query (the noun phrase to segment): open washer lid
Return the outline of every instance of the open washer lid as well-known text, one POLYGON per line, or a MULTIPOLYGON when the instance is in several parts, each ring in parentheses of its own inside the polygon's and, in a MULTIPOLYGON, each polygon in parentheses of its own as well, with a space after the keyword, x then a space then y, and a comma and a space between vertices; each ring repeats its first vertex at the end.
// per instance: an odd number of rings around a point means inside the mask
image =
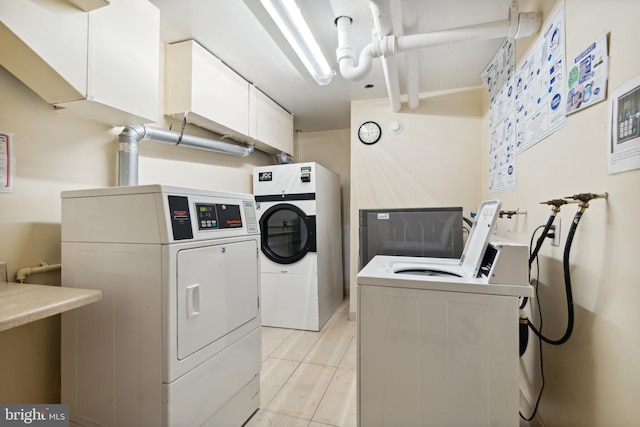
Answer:
POLYGON ((466 277, 476 277, 478 273, 483 256, 489 243, 491 232, 494 226, 501 207, 501 200, 489 200, 481 203, 478 210, 476 217, 460 259, 460 265, 463 272, 466 277))

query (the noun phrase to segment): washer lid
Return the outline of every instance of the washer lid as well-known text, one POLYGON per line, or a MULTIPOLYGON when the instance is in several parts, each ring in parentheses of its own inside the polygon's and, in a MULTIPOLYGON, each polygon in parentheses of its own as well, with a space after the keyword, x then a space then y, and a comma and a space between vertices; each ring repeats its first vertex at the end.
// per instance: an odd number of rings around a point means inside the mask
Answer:
POLYGON ((484 253, 489 243, 491 233, 499 213, 501 206, 501 200, 491 200, 481 202, 472 228, 460 259, 460 265, 466 277, 475 277, 477 276, 484 253))

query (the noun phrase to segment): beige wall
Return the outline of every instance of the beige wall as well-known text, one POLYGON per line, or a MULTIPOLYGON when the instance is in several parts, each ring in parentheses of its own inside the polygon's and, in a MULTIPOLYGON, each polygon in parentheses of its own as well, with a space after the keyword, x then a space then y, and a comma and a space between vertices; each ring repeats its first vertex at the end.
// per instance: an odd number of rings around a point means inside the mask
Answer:
POLYGON ((350 129, 339 129, 319 132, 298 132, 296 139, 296 162, 316 162, 338 174, 340 178, 342 211, 342 220, 343 264, 345 295, 349 295, 349 275, 350 217, 349 213, 350 205, 350 129))
MULTIPOLYGON (((640 342, 638 336, 640 289, 639 282, 640 272, 637 218, 640 207, 640 169, 608 176, 606 155, 608 100, 567 117, 567 126, 517 156, 517 189, 494 195, 487 194, 488 121, 485 114, 482 138, 482 197, 497 197, 503 200, 503 209, 527 210, 526 217, 499 220, 498 234, 527 244, 534 229, 546 222, 551 210, 538 202, 582 192, 609 192, 609 201, 593 200, 580 222, 571 250, 571 275, 575 313, 575 325, 572 337, 562 346, 543 345, 545 387, 538 414, 546 426, 637 426, 637 407, 640 395, 640 342)), ((640 61, 636 41, 638 34, 637 18, 640 14, 640 2, 633 0, 566 0, 566 51, 568 57, 574 56, 606 32, 610 32, 610 66, 609 93, 640 72, 640 61)), ((561 210, 561 247, 543 246, 540 258, 540 296, 546 337, 557 338, 562 336, 566 323, 566 308, 562 270, 562 251, 576 207, 570 204, 561 210)), ((529 400, 534 402, 540 385, 537 341, 532 339, 525 357, 521 359, 521 387, 529 400)), ((554 5, 554 0, 543 0, 539 8, 547 15, 554 5)), ((523 57, 529 42, 517 44, 518 57, 523 57)), ((485 109, 489 105, 485 95, 485 109)))
POLYGON ((480 140, 482 125, 481 89, 467 91, 421 99, 419 109, 392 113, 387 99, 351 102, 351 217, 350 282, 351 286, 350 317, 356 316, 355 279, 358 267, 358 209, 418 207, 461 206, 466 216, 479 205, 480 199, 480 160, 482 154, 480 140), (382 139, 374 145, 361 144, 357 135, 357 128, 366 121, 375 121, 382 126, 382 139), (405 128, 400 134, 395 135, 387 130, 392 120, 400 120, 405 128))
MULTIPOLYGON (((16 164, 15 189, 13 193, 0 193, 0 260, 7 261, 11 281, 19 268, 38 265, 42 260, 51 264, 60 262, 60 191, 76 189, 115 186, 117 178, 117 136, 120 130, 75 116, 68 112, 55 110, 0 66, 0 91, 3 101, 0 105, 0 131, 14 133, 16 164)), ((60 367, 60 328, 59 315, 0 333, 0 403, 54 403, 59 401, 58 382, 60 367)), ((157 183, 208 188, 251 193, 252 166, 274 163, 273 157, 262 153, 257 153, 247 158, 240 158, 198 150, 143 141, 140 150, 140 184, 157 183)), ((28 277, 31 283, 60 285, 60 271, 28 277)), ((187 132, 198 133, 192 127, 187 132)))

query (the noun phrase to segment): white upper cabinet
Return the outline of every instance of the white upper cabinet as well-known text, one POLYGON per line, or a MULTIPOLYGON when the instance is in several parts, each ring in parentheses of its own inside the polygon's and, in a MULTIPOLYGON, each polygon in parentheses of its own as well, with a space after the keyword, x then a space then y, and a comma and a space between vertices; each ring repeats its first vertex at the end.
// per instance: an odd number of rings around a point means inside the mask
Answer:
POLYGON ((240 141, 246 141, 249 129, 249 83, 224 64, 220 60, 193 40, 168 45, 166 49, 165 86, 165 114, 180 119, 188 112, 188 122, 222 134, 227 134, 240 141))
POLYGON ((166 46, 165 81, 165 114, 177 119, 183 119, 186 113, 188 122, 218 133, 229 136, 238 141, 255 144, 256 148, 269 153, 283 152, 293 154, 293 116, 287 112, 195 41, 191 40, 166 46))
POLYGON ((88 47, 87 43, 88 25, 88 14, 67 2, 50 0, 42 2, 27 0, 16 1, 10 0, 0 0, 0 64, 46 101, 51 103, 78 99, 86 94, 87 86, 87 67, 88 47))
POLYGON ((293 154, 293 116, 255 87, 251 85, 251 91, 250 104, 251 108, 250 119, 250 136, 256 141, 256 145, 259 149, 262 143, 280 152, 289 154, 293 154))
POLYGON ((46 101, 54 105, 111 125, 131 125, 159 121, 159 86, 160 52, 159 31, 160 19, 159 10, 146 0, 110 0, 106 6, 87 12, 66 1, 58 0, 0 0, 0 63, 46 101))
POLYGON ((67 0, 71 3, 75 5, 79 8, 86 12, 90 11, 106 6, 110 4, 111 0, 67 0))

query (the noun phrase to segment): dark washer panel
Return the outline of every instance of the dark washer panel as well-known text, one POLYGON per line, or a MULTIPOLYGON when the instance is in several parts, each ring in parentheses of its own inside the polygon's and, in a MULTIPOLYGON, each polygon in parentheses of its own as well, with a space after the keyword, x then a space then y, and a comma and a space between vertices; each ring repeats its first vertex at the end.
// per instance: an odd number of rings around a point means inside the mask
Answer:
POLYGON ((240 205, 219 204, 217 207, 218 216, 220 228, 242 228, 242 221, 240 209, 240 205))
POLYGON ((185 240, 193 238, 189 208, 188 198, 184 196, 173 196, 169 195, 168 200, 173 236, 174 240, 185 240))

